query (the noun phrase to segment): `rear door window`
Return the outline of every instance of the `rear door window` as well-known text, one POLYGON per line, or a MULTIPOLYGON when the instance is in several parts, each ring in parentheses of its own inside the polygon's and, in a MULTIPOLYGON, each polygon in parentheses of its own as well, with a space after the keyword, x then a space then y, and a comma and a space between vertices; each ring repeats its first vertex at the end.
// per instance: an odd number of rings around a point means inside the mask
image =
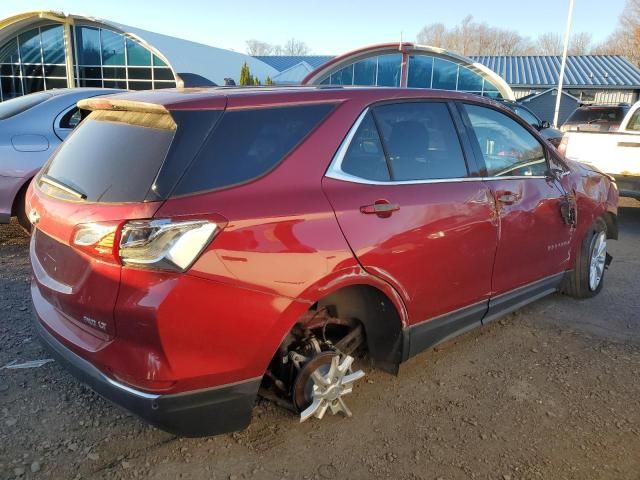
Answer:
POLYGON ((392 180, 397 181, 451 179, 467 177, 468 171, 460 141, 447 104, 439 102, 411 102, 378 106, 374 111, 389 161, 392 180))
POLYGON ((173 195, 182 195, 236 185, 252 180, 265 174, 272 169, 296 147, 328 114, 335 107, 332 103, 311 105, 226 111, 194 160, 174 190, 173 195))
POLYGON ((342 162, 342 171, 346 173, 362 179, 376 181, 390 181, 391 179, 381 141, 371 112, 369 110, 363 119, 350 143, 346 154, 342 162))
POLYGON ((547 170, 545 149, 539 141, 519 123, 502 113, 490 108, 467 104, 465 108, 471 124, 489 176, 499 177, 520 176, 528 177, 533 176, 543 176, 547 170))
MULTIPOLYGON (((43 170, 43 174, 59 183, 85 196, 86 200, 92 202, 140 202, 144 200, 167 154, 175 133, 175 124, 168 114, 129 112, 96 111, 90 114, 65 142, 53 159, 43 170)), ((53 195, 67 198, 63 190, 57 190, 48 183, 43 182, 39 185, 53 195)))

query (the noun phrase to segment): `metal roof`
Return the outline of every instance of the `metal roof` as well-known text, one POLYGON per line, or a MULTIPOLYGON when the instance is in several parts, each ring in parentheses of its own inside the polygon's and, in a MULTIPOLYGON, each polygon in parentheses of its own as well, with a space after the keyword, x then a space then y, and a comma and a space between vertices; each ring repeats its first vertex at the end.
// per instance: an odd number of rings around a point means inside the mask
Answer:
POLYGON ((319 55, 297 56, 277 56, 256 56, 253 57, 266 63, 280 72, 284 71, 301 62, 305 62, 315 69, 334 58, 334 56, 319 55))
MULTIPOLYGON (((640 70, 624 57, 615 55, 581 55, 583 56, 568 56, 565 77, 565 86, 569 88, 619 88, 640 89, 640 70)), ((558 82, 561 60, 561 56, 470 56, 471 59, 489 68, 505 79, 508 84, 513 87, 554 87, 558 82)), ((333 56, 314 56, 259 56, 255 57, 281 72, 290 68, 298 63, 305 62, 316 68, 334 58, 333 56)))
MULTIPOLYGON (((640 70, 623 56, 609 55, 583 55, 568 57, 565 73, 565 86, 581 88, 640 88, 640 70)), ((509 85, 525 87, 551 87, 558 84, 561 61, 561 56, 472 56, 471 58, 489 68, 505 79, 509 85)))

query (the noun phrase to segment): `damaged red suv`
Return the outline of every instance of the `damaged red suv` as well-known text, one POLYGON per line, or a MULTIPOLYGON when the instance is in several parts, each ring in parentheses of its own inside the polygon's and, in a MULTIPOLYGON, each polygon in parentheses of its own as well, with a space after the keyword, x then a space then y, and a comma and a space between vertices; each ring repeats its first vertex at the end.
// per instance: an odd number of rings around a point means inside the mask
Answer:
POLYGON ((32 290, 36 327, 44 341, 67 368, 98 393, 163 429, 185 435, 210 435, 246 427, 257 393, 292 405, 304 420, 340 412, 351 415, 344 399, 364 373, 353 366, 354 358, 365 355, 373 366, 395 374, 400 363, 450 337, 490 321, 558 289, 582 299, 599 293, 608 262, 607 239, 616 238, 617 187, 610 177, 561 157, 527 123, 495 102, 476 96, 443 91, 375 88, 292 87, 288 88, 222 88, 131 93, 82 101, 80 107, 91 112, 38 175, 27 194, 27 211, 35 227, 31 242, 32 290))

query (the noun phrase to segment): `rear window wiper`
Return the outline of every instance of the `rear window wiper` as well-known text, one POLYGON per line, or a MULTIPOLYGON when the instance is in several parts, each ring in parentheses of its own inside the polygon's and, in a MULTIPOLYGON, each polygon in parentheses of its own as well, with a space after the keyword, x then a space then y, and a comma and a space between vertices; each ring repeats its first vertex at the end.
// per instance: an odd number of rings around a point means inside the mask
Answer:
POLYGON ((41 181, 61 190, 69 194, 82 200, 86 200, 87 196, 85 193, 81 192, 76 189, 69 186, 64 183, 49 176, 44 173, 40 178, 41 181))

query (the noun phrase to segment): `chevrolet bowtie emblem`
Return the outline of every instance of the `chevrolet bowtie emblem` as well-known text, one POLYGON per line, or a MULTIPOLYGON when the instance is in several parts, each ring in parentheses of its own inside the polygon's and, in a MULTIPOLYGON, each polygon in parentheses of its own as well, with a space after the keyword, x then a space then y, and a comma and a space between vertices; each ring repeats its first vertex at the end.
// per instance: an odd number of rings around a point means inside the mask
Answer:
POLYGON ((40 216, 38 212, 34 209, 33 209, 29 212, 28 216, 29 220, 30 221, 32 225, 34 225, 38 223, 40 219, 40 216))

